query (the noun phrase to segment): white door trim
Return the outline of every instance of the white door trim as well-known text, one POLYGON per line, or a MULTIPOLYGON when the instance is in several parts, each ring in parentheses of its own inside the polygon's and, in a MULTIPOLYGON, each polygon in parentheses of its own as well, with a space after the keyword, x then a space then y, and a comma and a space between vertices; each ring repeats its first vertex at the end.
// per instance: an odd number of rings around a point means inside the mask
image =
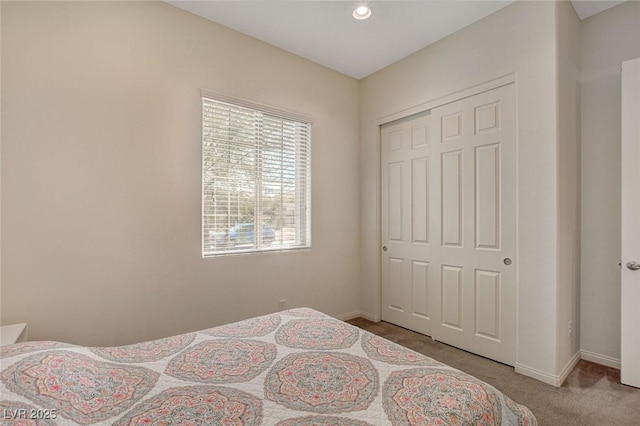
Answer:
MULTIPOLYGON (((453 102, 484 92, 516 82, 516 73, 513 73, 488 81, 484 83, 449 94, 391 114, 376 120, 376 125, 379 127, 385 124, 401 119, 453 102)), ((380 132, 378 132, 378 139, 380 136, 380 132)), ((380 138, 378 141, 380 146, 380 138)))

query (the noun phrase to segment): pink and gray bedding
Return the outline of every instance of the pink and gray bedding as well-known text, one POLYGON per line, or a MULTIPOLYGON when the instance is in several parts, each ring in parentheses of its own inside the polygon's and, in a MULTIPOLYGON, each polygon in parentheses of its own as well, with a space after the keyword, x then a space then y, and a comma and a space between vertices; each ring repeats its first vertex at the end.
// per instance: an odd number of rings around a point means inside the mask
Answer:
POLYGON ((384 339, 308 308, 300 308, 255 318, 224 326, 129 346, 89 348, 54 342, 28 342, 1 347, 0 425, 216 425, 339 426, 394 425, 535 425, 536 421, 529 409, 514 402, 493 387, 473 377, 384 339))

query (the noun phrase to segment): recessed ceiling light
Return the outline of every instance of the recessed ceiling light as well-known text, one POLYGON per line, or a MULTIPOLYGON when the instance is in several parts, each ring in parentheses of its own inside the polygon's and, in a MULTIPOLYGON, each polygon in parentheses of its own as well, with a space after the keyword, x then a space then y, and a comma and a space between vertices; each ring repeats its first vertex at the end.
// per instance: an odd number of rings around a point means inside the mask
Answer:
POLYGON ((361 5, 356 8, 353 13, 353 17, 358 20, 363 20, 368 18, 371 16, 372 12, 371 8, 365 5, 361 5))

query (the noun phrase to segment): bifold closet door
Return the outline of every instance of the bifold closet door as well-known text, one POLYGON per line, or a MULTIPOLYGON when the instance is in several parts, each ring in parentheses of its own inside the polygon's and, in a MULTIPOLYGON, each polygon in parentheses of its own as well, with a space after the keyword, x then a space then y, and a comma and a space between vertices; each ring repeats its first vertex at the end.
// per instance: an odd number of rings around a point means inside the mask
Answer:
POLYGON ((382 303, 383 319, 431 336, 437 340, 511 365, 515 364, 516 282, 516 171, 515 104, 514 84, 511 84, 435 108, 428 113, 382 126, 382 236, 383 240, 382 271, 382 303))

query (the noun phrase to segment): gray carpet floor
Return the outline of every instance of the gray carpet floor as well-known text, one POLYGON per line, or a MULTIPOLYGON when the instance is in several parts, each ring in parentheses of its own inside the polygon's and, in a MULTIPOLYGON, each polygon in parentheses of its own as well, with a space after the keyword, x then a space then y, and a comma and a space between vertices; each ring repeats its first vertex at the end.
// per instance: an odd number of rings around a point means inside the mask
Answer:
POLYGON ((516 373, 513 368, 432 340, 428 337, 385 322, 376 323, 360 318, 347 322, 470 374, 492 385, 517 402, 525 405, 531 409, 541 426, 640 425, 640 389, 622 385, 619 381, 619 370, 582 360, 578 364, 560 388, 555 387, 516 373))

